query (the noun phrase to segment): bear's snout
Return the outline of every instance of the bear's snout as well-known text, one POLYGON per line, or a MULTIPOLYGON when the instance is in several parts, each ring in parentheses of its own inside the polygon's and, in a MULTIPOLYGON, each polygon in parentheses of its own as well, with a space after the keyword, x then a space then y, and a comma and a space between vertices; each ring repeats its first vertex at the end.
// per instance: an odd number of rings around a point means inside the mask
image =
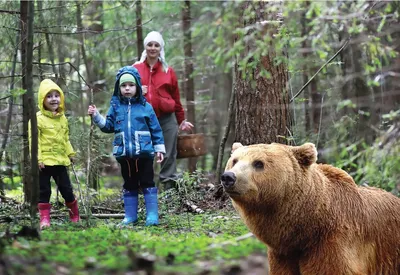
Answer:
POLYGON ((221 181, 224 187, 228 188, 233 186, 234 185, 236 181, 236 177, 234 173, 232 172, 224 172, 221 176, 221 181))

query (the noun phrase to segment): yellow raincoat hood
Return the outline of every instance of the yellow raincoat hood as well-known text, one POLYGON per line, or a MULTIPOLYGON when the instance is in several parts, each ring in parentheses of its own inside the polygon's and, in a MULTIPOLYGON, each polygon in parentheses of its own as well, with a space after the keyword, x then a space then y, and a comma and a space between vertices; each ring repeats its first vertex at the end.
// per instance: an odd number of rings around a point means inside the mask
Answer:
MULTIPOLYGON (((65 110, 64 99, 64 94, 60 87, 56 83, 49 79, 46 79, 41 82, 38 93, 38 104, 39 110, 36 114, 37 118, 38 138, 38 162, 42 163, 46 166, 53 166, 57 165, 68 166, 71 164, 70 159, 75 153, 69 139, 69 132, 68 121, 64 114, 65 110), (60 94, 60 105, 57 111, 57 114, 53 114, 51 111, 45 110, 43 103, 46 96, 51 90, 57 90, 60 94)), ((29 120, 29 140, 31 143, 31 124, 29 120)))
POLYGON ((52 91, 50 90, 55 90, 59 92, 60 94, 60 105, 58 109, 58 114, 55 116, 64 114, 65 109, 64 104, 64 94, 60 87, 54 82, 52 80, 48 79, 44 79, 40 84, 39 88, 38 97, 38 105, 39 109, 44 115, 49 116, 53 116, 53 114, 49 111, 44 109, 44 100, 48 92, 52 91))

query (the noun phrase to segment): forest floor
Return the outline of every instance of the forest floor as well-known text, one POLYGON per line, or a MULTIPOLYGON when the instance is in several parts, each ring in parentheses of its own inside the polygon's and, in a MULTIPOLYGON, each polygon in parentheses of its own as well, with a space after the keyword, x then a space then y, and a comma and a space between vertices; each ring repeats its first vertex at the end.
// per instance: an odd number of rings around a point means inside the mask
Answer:
POLYGON ((111 193, 101 199, 92 198, 89 219, 85 216, 86 212, 80 201, 82 220, 77 224, 70 224, 67 209, 61 203, 53 202, 51 227, 42 231, 36 230, 38 217, 33 221, 37 223, 32 225, 26 207, 16 200, 3 196, 0 205, 0 274, 239 274, 268 274, 267 267, 266 247, 251 234, 241 220, 222 190, 216 190, 212 185, 201 185, 170 190, 159 195, 160 226, 144 227, 145 211, 142 195, 139 206, 139 223, 122 229, 118 225, 123 216, 123 207, 119 192, 111 193))

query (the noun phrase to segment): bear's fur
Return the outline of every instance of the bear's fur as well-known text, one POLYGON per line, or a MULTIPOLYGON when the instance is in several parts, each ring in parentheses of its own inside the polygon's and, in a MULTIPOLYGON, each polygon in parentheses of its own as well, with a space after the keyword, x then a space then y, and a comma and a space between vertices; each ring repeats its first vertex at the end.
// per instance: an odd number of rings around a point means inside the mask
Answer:
POLYGON ((267 245, 270 270, 270 274, 336 274, 400 274, 400 199, 385 191, 375 188, 357 186, 352 177, 344 171, 329 165, 316 164, 317 154, 314 144, 308 143, 301 146, 290 146, 279 144, 261 144, 246 146, 236 143, 236 147, 227 163, 225 171, 221 177, 223 186, 243 220, 256 237, 267 245))

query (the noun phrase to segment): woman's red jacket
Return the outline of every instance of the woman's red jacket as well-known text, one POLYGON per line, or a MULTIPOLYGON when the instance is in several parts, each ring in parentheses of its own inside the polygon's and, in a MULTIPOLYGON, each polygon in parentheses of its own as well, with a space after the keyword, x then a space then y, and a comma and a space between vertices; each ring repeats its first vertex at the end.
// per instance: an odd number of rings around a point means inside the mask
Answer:
POLYGON ((162 62, 158 61, 151 69, 147 62, 133 64, 133 66, 138 69, 141 79, 141 84, 148 86, 146 95, 145 96, 146 100, 151 104, 155 111, 157 117, 161 117, 166 114, 175 113, 177 120, 179 126, 185 118, 184 111, 180 99, 180 94, 176 75, 173 69, 169 66, 167 74, 163 70, 162 62))

